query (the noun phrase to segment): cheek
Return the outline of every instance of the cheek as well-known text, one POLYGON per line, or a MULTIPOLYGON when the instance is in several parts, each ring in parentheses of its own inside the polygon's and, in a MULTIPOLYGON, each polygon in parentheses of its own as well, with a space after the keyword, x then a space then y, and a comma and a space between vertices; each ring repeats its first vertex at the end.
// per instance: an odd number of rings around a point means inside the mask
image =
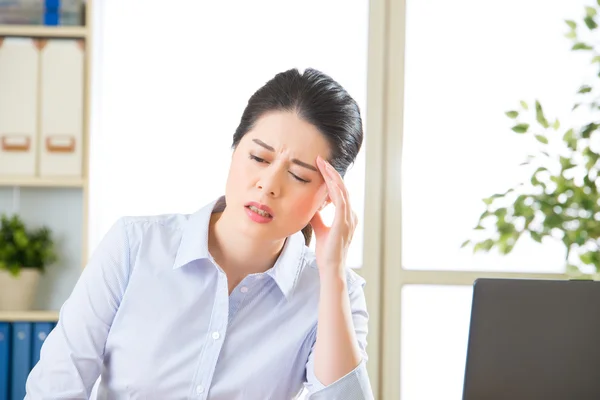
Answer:
POLYGON ((298 219, 304 220, 308 218, 310 220, 324 200, 326 188, 323 183, 318 189, 308 190, 301 194, 291 197, 293 200, 290 205, 290 211, 292 215, 296 215, 298 219))

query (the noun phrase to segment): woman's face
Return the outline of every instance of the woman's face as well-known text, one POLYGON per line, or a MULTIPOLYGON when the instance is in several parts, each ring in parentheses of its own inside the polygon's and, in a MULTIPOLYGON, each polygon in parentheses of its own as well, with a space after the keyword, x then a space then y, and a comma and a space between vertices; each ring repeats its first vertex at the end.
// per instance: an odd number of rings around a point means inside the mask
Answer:
POLYGON ((321 133, 311 124, 301 119, 293 112, 280 111, 268 113, 261 117, 250 131, 241 140, 233 154, 226 186, 227 213, 232 217, 231 221, 239 221, 239 227, 247 236, 264 240, 276 240, 284 238, 304 228, 327 199, 326 186, 316 163, 317 155, 328 161, 330 154, 330 147, 321 133))

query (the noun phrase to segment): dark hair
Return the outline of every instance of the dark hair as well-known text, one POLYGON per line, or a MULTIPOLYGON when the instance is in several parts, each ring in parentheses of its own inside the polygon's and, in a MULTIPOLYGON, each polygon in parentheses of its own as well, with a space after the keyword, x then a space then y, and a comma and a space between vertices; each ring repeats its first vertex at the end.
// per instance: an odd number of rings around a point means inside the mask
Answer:
MULTIPOLYGON (((264 114, 274 111, 289 111, 297 113, 299 117, 313 125, 320 131, 328 142, 332 151, 330 161, 331 165, 343 176, 349 167, 354 161, 362 145, 363 137, 362 121, 359 108, 356 102, 346 91, 343 87, 326 74, 314 69, 306 69, 302 74, 296 68, 279 73, 251 96, 244 111, 239 125, 234 133, 232 148, 236 148, 242 138, 264 114)), ((310 243, 312 234, 312 228, 309 223, 302 231, 307 247, 310 243)))

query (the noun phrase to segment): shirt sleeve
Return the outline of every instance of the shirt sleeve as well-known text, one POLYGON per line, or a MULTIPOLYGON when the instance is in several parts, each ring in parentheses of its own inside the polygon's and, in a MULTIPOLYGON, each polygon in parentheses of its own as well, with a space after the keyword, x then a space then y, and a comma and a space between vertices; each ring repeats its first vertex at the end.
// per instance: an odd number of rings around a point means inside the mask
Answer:
POLYGON ((314 348, 316 341, 316 333, 306 366, 307 379, 306 386, 309 393, 308 400, 370 400, 374 399, 367 371, 366 364, 368 357, 366 352, 368 327, 368 315, 363 287, 365 281, 359 278, 361 281, 354 285, 354 289, 350 293, 350 301, 353 323, 358 343, 361 356, 361 360, 358 366, 353 370, 341 378, 327 386, 323 385, 315 375, 314 368, 314 348))
POLYGON ((105 346, 108 334, 128 282, 130 264, 129 259, 129 242, 124 221, 120 218, 110 229, 97 248, 82 273, 71 294, 61 308, 57 325, 45 340, 41 350, 40 359, 29 374, 26 384, 26 400, 57 399, 88 399, 92 389, 101 372, 105 346))

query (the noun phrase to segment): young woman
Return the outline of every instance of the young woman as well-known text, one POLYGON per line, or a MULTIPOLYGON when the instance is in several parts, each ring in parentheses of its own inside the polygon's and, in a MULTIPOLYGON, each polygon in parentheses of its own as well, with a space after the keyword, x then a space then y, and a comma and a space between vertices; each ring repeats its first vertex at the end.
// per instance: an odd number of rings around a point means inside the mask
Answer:
POLYGON ((309 69, 302 73, 294 69, 276 75, 250 98, 233 138, 233 150, 225 194, 191 215, 169 215, 121 218, 112 227, 94 253, 68 300, 63 304, 56 329, 45 340, 40 359, 28 378, 26 399, 87 399, 100 376, 97 399, 140 399, 281 400, 292 399, 306 386, 312 399, 371 400, 372 394, 365 363, 368 317, 363 289, 364 280, 345 266, 347 252, 357 222, 342 177, 361 149, 363 137, 362 122, 357 104, 339 84, 321 72, 309 69), (331 202, 336 208, 331 228, 324 224, 319 211, 331 202), (308 249, 313 229, 316 237, 316 252, 308 249))

